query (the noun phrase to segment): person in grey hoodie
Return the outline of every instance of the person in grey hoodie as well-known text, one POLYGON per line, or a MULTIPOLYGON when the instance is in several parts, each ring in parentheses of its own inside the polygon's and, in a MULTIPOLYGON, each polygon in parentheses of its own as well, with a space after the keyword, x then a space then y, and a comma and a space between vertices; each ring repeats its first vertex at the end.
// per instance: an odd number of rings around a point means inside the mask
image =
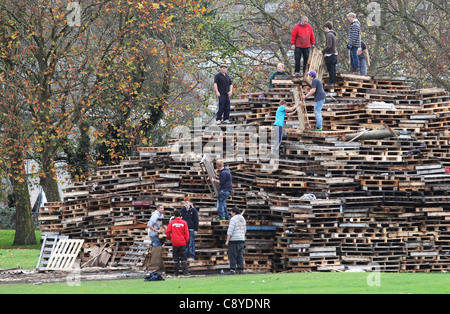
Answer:
POLYGON ((321 52, 324 56, 325 62, 329 75, 329 81, 326 87, 333 88, 335 84, 336 69, 337 59, 338 54, 336 46, 336 33, 333 29, 333 25, 331 21, 327 21, 324 26, 327 33, 326 38, 326 43, 325 47, 321 52))
POLYGON ((246 223, 245 218, 241 214, 239 208, 233 208, 231 211, 231 217, 227 232, 227 237, 225 245, 228 247, 228 255, 230 263, 230 272, 227 274, 235 274, 237 268, 238 272, 244 272, 244 259, 243 257, 245 245, 246 223))

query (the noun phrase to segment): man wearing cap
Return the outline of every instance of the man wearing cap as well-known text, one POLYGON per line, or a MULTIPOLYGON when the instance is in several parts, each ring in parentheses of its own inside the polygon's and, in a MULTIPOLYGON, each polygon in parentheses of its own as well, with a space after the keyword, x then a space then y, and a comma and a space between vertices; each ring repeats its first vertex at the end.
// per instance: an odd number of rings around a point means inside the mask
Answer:
POLYGON ((230 99, 232 95, 233 87, 231 78, 227 75, 227 65, 222 64, 220 68, 220 72, 214 76, 214 87, 216 95, 218 98, 219 107, 217 112, 216 119, 217 124, 223 123, 230 124, 229 118, 230 112, 230 99))
POLYGON ((351 24, 349 29, 348 42, 347 46, 349 50, 350 58, 350 64, 352 73, 359 74, 360 66, 358 52, 361 48, 361 33, 360 22, 356 18, 356 13, 350 13, 346 16, 351 24))
POLYGON ((307 73, 313 78, 310 91, 307 95, 303 94, 303 99, 305 99, 313 95, 314 95, 314 109, 316 124, 314 131, 322 131, 322 118, 321 111, 326 98, 326 95, 324 91, 322 82, 316 78, 317 73, 313 70, 307 73))

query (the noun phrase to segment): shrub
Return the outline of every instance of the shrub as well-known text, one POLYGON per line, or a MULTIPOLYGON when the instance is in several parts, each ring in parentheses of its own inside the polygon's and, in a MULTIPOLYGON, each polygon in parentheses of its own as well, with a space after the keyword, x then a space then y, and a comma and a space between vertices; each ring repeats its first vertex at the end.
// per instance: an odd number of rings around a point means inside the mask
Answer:
POLYGON ((15 208, 11 208, 7 206, 0 205, 0 229, 5 229, 3 230, 11 229, 15 229, 15 212, 16 214, 15 208))

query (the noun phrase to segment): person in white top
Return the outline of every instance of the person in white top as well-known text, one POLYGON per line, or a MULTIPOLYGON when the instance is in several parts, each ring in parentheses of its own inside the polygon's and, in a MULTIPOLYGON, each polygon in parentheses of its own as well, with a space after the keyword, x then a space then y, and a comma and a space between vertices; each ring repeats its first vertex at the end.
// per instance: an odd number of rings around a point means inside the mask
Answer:
POLYGON ((244 261, 243 257, 245 245, 246 221, 244 217, 240 214, 240 210, 237 208, 233 208, 231 211, 231 216, 230 223, 228 227, 227 233, 227 237, 225 245, 228 247, 228 255, 230 263, 230 270, 228 274, 235 274, 237 269, 241 274, 244 270, 244 261))

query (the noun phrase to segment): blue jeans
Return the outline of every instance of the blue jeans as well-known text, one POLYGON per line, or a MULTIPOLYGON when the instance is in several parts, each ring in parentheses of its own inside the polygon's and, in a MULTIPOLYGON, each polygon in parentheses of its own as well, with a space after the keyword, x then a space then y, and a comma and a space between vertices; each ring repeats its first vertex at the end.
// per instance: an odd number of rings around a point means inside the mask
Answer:
POLYGON ((186 246, 186 257, 189 258, 195 258, 195 234, 194 236, 195 231, 193 230, 189 230, 189 241, 186 246))
POLYGON ((315 102, 314 103, 314 110, 316 122, 316 128, 322 128, 322 122, 323 122, 321 113, 323 105, 325 101, 325 99, 315 102))
POLYGON ((230 191, 225 191, 221 190, 220 192, 219 190, 217 205, 217 210, 219 218, 224 218, 228 220, 230 219, 226 204, 226 201, 230 194, 230 191))
POLYGON ((354 68, 359 68, 360 66, 359 58, 357 53, 358 47, 352 47, 350 50, 350 55, 351 67, 354 68))
POLYGON ((158 235, 154 236, 150 236, 150 237, 153 247, 161 246, 161 243, 158 235))

